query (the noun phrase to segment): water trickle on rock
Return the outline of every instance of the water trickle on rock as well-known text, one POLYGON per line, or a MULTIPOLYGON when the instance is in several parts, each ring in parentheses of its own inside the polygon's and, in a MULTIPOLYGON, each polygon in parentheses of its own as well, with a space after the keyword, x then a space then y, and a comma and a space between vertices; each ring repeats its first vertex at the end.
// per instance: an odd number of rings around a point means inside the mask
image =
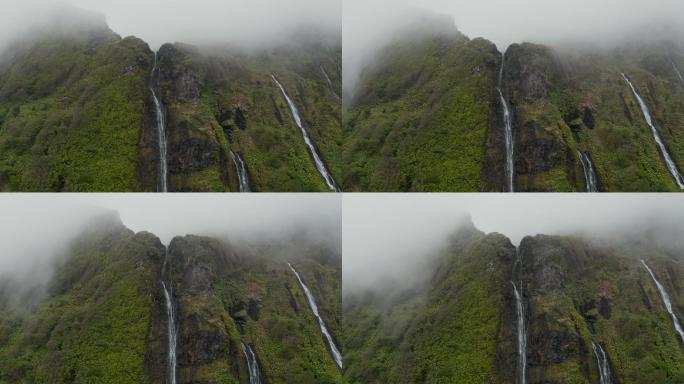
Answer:
POLYGON ((287 264, 296 277, 307 299, 309 305, 314 315, 317 319, 320 329, 329 345, 332 356, 338 368, 342 371, 343 365, 342 356, 326 326, 321 316, 320 316, 317 304, 313 295, 309 289, 304 283, 300 276, 290 263, 287 264))
POLYGON ((514 192, 514 150, 513 139, 512 118, 508 103, 504 97, 503 88, 503 74, 505 59, 504 53, 502 56, 502 64, 499 73, 497 89, 502 106, 505 138, 506 158, 505 170, 506 174, 506 187, 509 192, 514 192))
POLYGON ((672 319, 675 330, 678 335, 684 344, 684 331, 679 320, 674 312, 669 296, 664 287, 657 279, 654 273, 642 258, 641 262, 646 269, 650 275, 656 286, 660 294, 662 300, 665 306, 667 311, 670 315, 672 319))
POLYGON ((238 188, 239 192, 250 192, 253 190, 251 189, 249 179, 245 163, 239 154, 231 151, 230 153, 236 172, 238 179, 238 188))
POLYGON ((249 384, 262 384, 263 382, 261 373, 256 355, 251 347, 242 343, 242 350, 246 360, 249 376, 249 384))
POLYGON ((154 65, 151 74, 151 83, 149 87, 154 103, 157 126, 158 137, 159 155, 158 184, 158 192, 167 192, 168 188, 167 175, 168 177, 167 162, 167 146, 166 125, 164 113, 162 104, 155 91, 155 87, 154 83, 159 71, 157 57, 157 53, 155 53, 154 65))
POLYGON ((584 176, 586 188, 586 192, 598 192, 598 183, 597 178, 593 164, 591 160, 587 154, 578 150, 578 156, 582 165, 583 169, 584 176))
POLYGON ((335 98, 340 99, 340 97, 335 90, 332 81, 324 67, 321 65, 319 65, 320 69, 323 74, 326 81, 328 83, 329 89, 331 93, 335 98))
POLYGON ((622 76, 631 89, 639 105, 646 122, 650 128, 658 148, 665 162, 666 166, 673 177, 679 189, 684 189, 684 178, 679 171, 675 163, 668 152, 655 126, 655 123, 645 102, 640 96, 632 83, 626 75, 622 72, 622 76))
POLYGON ((599 372, 599 384, 613 384, 612 376, 610 368, 610 364, 606 353, 601 345, 597 344, 592 341, 591 343, 593 351, 597 361, 599 372))
POLYGON ((312 156, 316 167, 321 176, 328 187, 330 189, 336 192, 340 192, 332 176, 328 171, 325 165, 319 155, 309 135, 304 126, 298 110, 294 103, 290 98, 282 85, 274 75, 270 75, 279 88, 289 107, 296 125, 300 128, 304 141, 312 156))

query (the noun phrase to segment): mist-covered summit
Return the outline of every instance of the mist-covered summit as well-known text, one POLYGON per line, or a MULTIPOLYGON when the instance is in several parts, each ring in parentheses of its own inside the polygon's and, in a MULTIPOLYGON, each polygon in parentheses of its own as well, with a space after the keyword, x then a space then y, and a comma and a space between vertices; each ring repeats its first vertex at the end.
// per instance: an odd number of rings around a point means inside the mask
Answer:
POLYGON ((400 33, 369 59, 345 108, 344 136, 348 143, 343 156, 350 165, 345 170, 343 188, 357 190, 432 191, 672 191, 682 188, 681 111, 684 101, 684 83, 680 77, 684 63, 684 52, 678 30, 613 41, 609 44, 559 43, 553 46, 522 42, 512 44, 500 53, 492 42, 482 38, 469 39, 454 32, 456 28, 435 22, 443 32, 417 38, 410 27, 400 33), (512 137, 507 139, 503 99, 509 109, 512 137), (512 187, 508 186, 508 168, 512 168, 512 187), (510 152, 512 167, 506 164, 510 152), (646 114, 639 97, 648 110, 646 114))
MULTIPOLYGON (((341 83, 341 42, 330 33, 290 31, 292 38, 279 45, 261 45, 250 48, 213 42, 197 47, 180 43, 164 44, 156 55, 144 40, 134 37, 121 38, 109 29, 99 16, 67 33, 49 33, 40 28, 5 52, 0 64, 0 189, 30 191, 159 191, 162 163, 168 191, 238 191, 245 182, 252 191, 328 190, 311 156, 313 150, 334 177, 339 173, 339 99, 341 83), (290 98, 296 109, 296 117, 285 96, 290 98), (274 78, 282 84, 284 92, 280 90, 274 78)), ((58 29, 71 18, 59 16, 58 29)))

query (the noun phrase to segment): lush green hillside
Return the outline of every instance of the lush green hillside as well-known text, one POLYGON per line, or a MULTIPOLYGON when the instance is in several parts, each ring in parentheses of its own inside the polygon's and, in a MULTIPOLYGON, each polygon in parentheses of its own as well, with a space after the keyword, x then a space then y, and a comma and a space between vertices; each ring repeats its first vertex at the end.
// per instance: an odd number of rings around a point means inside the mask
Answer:
POLYGON ((154 87, 163 104, 168 142, 168 190, 173 191, 236 191, 238 187, 232 152, 243 157, 254 191, 323 191, 327 190, 279 89, 270 76, 275 73, 299 109, 306 129, 333 177, 340 174, 341 122, 339 93, 341 86, 341 39, 322 32, 315 36, 294 33, 288 44, 273 48, 255 48, 248 51, 227 46, 195 47, 182 44, 165 44, 160 48, 154 77, 155 54, 144 41, 134 37, 121 38, 100 21, 67 33, 36 33, 16 43, 5 52, 0 52, 0 191, 157 191, 160 155, 156 113, 150 87, 154 87))
MULTIPOLYGON (((512 110, 514 143, 514 184, 517 191, 586 191, 583 169, 578 150, 593 161, 600 191, 674 191, 677 187, 662 158, 635 98, 621 74, 625 73, 632 81, 654 116, 656 126, 671 156, 680 169, 684 168, 684 87, 675 70, 684 71, 684 55, 675 35, 668 41, 631 42, 610 48, 570 47, 556 48, 528 43, 510 45, 504 55, 502 90, 512 110)), ((423 191, 505 191, 505 142, 501 103, 496 90, 503 56, 494 45, 480 38, 469 40, 451 27, 442 27, 428 32, 409 30, 383 49, 375 62, 364 71, 358 86, 346 105, 343 120, 345 166, 342 188, 350 190, 423 191)))
POLYGON ((168 318, 161 280, 167 282, 176 311, 178 383, 249 383, 247 364, 240 344, 250 345, 256 355, 263 378, 270 383, 338 383, 340 375, 296 278, 287 265, 290 261, 317 299, 322 317, 336 340, 341 340, 341 267, 339 250, 304 238, 282 241, 226 243, 213 238, 190 236, 174 238, 167 250, 153 234, 131 232, 115 220, 108 220, 106 225, 97 224, 71 246, 46 291, 25 292, 18 289, 20 285, 4 277, 0 282, 0 383, 166 383, 168 376, 168 318), (162 273, 165 259, 167 271, 162 273))
POLYGON ((511 281, 521 282, 527 335, 527 382, 531 384, 576 383, 595 383, 599 380, 597 361, 592 349, 592 342, 602 346, 608 357, 615 383, 678 383, 684 381, 684 350, 654 282, 639 260, 644 259, 668 292, 677 316, 684 317, 684 293, 681 282, 684 272, 681 245, 670 249, 642 235, 591 241, 582 238, 540 235, 523 239, 517 251, 506 238, 497 234, 486 235, 469 230, 456 235, 433 267, 431 280, 427 286, 391 296, 384 292, 349 295, 344 298, 345 380, 350 383, 515 383, 517 367, 517 311, 511 281), (519 256, 520 268, 514 269, 519 256))

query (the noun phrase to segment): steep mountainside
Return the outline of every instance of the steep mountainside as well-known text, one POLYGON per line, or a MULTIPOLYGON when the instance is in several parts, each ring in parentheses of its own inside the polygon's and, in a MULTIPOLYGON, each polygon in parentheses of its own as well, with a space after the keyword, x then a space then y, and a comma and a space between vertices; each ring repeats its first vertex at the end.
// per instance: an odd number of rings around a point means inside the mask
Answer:
POLYGON ((591 241, 582 238, 540 235, 524 238, 517 250, 504 236, 470 231, 456 235, 434 268, 430 285, 387 300, 377 295, 346 296, 344 300, 344 327, 346 354, 345 381, 351 383, 435 383, 448 382, 471 383, 519 383, 521 374, 518 335, 524 335, 525 383, 599 383, 599 360, 613 383, 678 383, 684 381, 684 354, 683 345, 656 284, 645 266, 649 267, 669 296, 674 314, 680 318, 684 315, 684 293, 680 281, 684 276, 684 249, 668 249, 644 238, 634 241, 617 240, 591 241), (524 332, 519 332, 517 302, 513 283, 520 294, 524 332))
POLYGON ((671 191, 683 188, 684 146, 684 49, 673 35, 671 41, 633 42, 609 49, 583 47, 559 49, 528 43, 510 45, 503 56, 490 42, 479 38, 469 40, 449 27, 430 34, 411 33, 385 48, 377 62, 365 71, 353 98, 348 103, 343 117, 345 144, 343 157, 350 166, 344 170, 342 188, 351 190, 434 191, 507 191, 506 158, 507 154, 503 106, 498 91, 499 87, 512 115, 513 190, 521 191, 671 191), (652 116, 653 128, 649 126, 636 97, 626 79, 630 80, 652 116), (656 142, 654 130, 663 144, 661 149, 656 142))
POLYGON ((251 383, 247 355, 254 356, 250 362, 263 382, 336 383, 341 378, 326 340, 304 296, 304 292, 286 262, 294 266, 318 303, 319 312, 334 340, 341 340, 341 287, 339 250, 299 237, 288 242, 226 243, 212 238, 192 236, 174 238, 167 249, 154 235, 143 232, 135 234, 112 219, 106 226, 99 225, 76 241, 57 270, 45 293, 32 295, 34 304, 28 307, 16 295, 16 285, 8 280, 0 284, 0 383, 61 383, 84 382, 113 383, 167 383, 170 379, 170 342, 169 313, 164 291, 167 287, 173 310, 177 383, 251 383))
POLYGON ((180 44, 164 44, 156 55, 143 41, 134 37, 120 38, 101 21, 85 29, 63 33, 36 34, 17 43, 0 57, 0 191, 161 191, 160 146, 165 144, 168 191, 239 191, 238 171, 241 167, 251 191, 324 191, 328 190, 281 91, 270 75, 279 80, 296 107, 313 147, 333 178, 340 173, 341 119, 340 111, 341 63, 341 42, 324 32, 313 38, 305 34, 293 34, 292 43, 275 48, 261 48, 248 51, 224 46, 196 47, 180 44), (160 136, 153 92, 157 95, 165 128, 164 140, 160 136))

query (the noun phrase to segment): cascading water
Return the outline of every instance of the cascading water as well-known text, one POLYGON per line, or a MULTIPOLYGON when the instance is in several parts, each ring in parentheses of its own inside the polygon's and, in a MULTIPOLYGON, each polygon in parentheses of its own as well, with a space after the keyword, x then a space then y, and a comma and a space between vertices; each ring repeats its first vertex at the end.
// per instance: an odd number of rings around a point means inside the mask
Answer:
POLYGON ((622 73, 624 79, 631 89, 639 105, 643 115, 652 132, 654 138, 668 169, 673 177, 679 189, 684 189, 684 178, 679 171, 676 165, 670 156, 656 128, 649 110, 645 102, 640 96, 632 83, 626 75, 622 73))
POLYGON ((587 154, 578 150, 578 156, 582 165, 584 174, 586 189, 587 192, 598 192, 598 185, 597 178, 593 164, 591 160, 587 154))
POLYGON ((597 361, 599 372, 599 384, 613 384, 612 377, 610 368, 610 364, 608 360, 607 355, 601 345, 597 344, 592 341, 591 343, 593 351, 597 361))
POLYGON ((671 62, 671 64, 681 83, 684 85, 684 78, 677 67, 674 62, 671 62))
POLYGON ((322 65, 319 65, 320 68, 329 86, 330 92, 338 99, 340 99, 340 97, 336 92, 334 88, 333 84, 328 74, 325 69, 322 65))
MULTIPOLYGON (((518 384, 526 384, 526 368, 527 364, 526 357, 526 340, 527 340, 524 315, 524 307, 521 293, 515 283, 511 282, 513 286, 515 298, 516 298, 517 326, 518 361, 517 371, 518 373, 518 384)), ((521 291, 522 289, 522 283, 521 285, 521 291)))
POLYGON ((279 88, 287 103, 296 124, 300 129, 305 143, 309 150, 314 160, 315 165, 328 187, 335 192, 340 192, 332 176, 328 171, 325 165, 321 159, 317 151, 304 126, 298 110, 290 98, 282 85, 273 74, 272 78, 279 88))
POLYGON ((684 331, 679 320, 673 311, 673 308, 668 294, 665 289, 662 285, 657 279, 654 273, 642 258, 641 262, 647 270, 654 282, 659 292, 665 306, 672 319, 676 332, 679 336, 683 344, 684 342, 684 331))
POLYGON ((238 153, 234 153, 231 151, 230 153, 235 167, 238 180, 238 188, 239 192, 251 192, 251 189, 245 163, 241 157, 238 153))
POLYGON ((317 319, 321 330, 328 343, 334 360, 338 368, 341 370, 343 366, 342 356, 334 342, 322 318, 319 313, 317 305, 312 294, 301 278, 297 271, 293 267, 289 262, 288 265, 289 267, 295 275, 307 299, 309 305, 313 313, 317 319))
POLYGON ((249 377, 249 384, 262 384, 263 380, 262 379, 261 373, 256 355, 250 346, 242 343, 242 350, 245 357, 248 369, 249 377))
POLYGON ((156 75, 158 75, 157 55, 155 52, 155 60, 151 75, 152 82, 149 87, 153 98, 155 108, 157 124, 159 152, 158 188, 158 192, 168 192, 167 173, 168 175, 167 166, 167 143, 165 119, 162 103, 158 97, 152 84, 154 81, 156 75))
POLYGON ((166 271, 168 256, 168 250, 167 248, 162 270, 162 278, 161 283, 164 293, 167 312, 168 340, 168 372, 169 384, 176 384, 176 372, 177 360, 176 356, 177 336, 177 331, 175 315, 175 311, 172 298, 172 287, 170 281, 168 283, 164 281, 166 271))
POLYGON ((506 170, 506 184, 509 192, 514 192, 514 185, 513 181, 514 177, 514 151, 512 125, 512 119, 508 103, 504 97, 503 88, 503 74, 505 58, 503 53, 502 55, 502 62, 499 74, 497 90, 499 95, 502 106, 505 132, 506 162, 505 172, 506 170))
POLYGON ((518 277, 522 269, 522 262, 520 255, 519 248, 516 247, 516 259, 513 268, 513 274, 511 283, 516 301, 516 310, 517 348, 518 359, 517 364, 517 375, 516 384, 526 384, 526 374, 527 362, 526 349, 527 341, 524 306, 522 294, 522 280, 518 277), (516 280, 520 286, 520 291, 516 284, 516 280))

